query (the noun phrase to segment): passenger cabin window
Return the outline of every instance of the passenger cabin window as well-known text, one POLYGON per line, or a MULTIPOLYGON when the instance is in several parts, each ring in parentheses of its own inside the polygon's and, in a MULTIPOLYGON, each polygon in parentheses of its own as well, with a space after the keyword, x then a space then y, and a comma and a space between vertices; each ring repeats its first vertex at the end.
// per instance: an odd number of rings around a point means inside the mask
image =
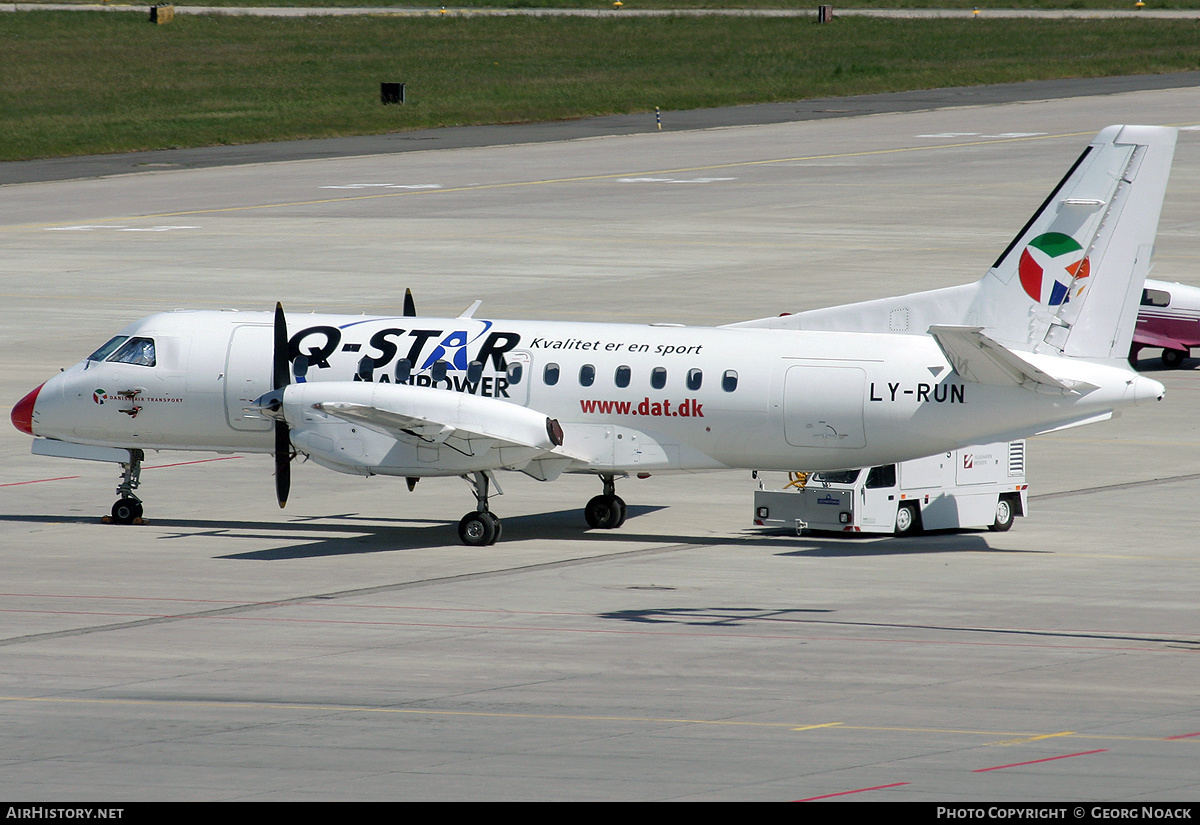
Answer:
POLYGON ((510 384, 515 385, 520 383, 523 375, 523 368, 521 363, 513 362, 508 365, 507 370, 507 376, 510 384))
POLYGON ((117 347, 126 340, 127 336, 118 336, 114 337, 101 347, 89 356, 86 360, 95 361, 103 361, 110 356, 117 347))
POLYGON ((123 363, 151 367, 155 366, 156 362, 154 340, 149 338, 134 337, 125 342, 107 360, 114 363, 123 363))
POLYGON ((543 377, 544 383, 548 386, 553 386, 557 384, 559 379, 559 366, 555 363, 549 363, 544 367, 543 377))
POLYGON ((484 366, 482 362, 475 360, 468 365, 467 372, 467 381, 472 384, 477 384, 482 378, 484 366))
POLYGON ((888 488, 894 487, 896 483, 896 468, 894 464, 870 468, 865 484, 867 489, 888 488))
POLYGON ((651 373, 651 386, 655 389, 661 389, 665 386, 667 378, 667 370, 663 367, 655 367, 651 373))
POLYGON ((631 368, 625 365, 617 366, 615 373, 614 380, 617 387, 622 388, 628 387, 631 381, 631 368))
POLYGON ((1170 293, 1162 290, 1145 288, 1142 294, 1141 305, 1145 306, 1166 307, 1170 305, 1170 293))
POLYGON ((395 369, 395 377, 397 383, 406 383, 410 380, 412 368, 412 364, 409 359, 404 358, 397 361, 395 369))
POLYGON ((446 379, 448 368, 448 363, 442 360, 438 360, 433 365, 431 371, 432 380, 437 383, 447 380, 446 379))
POLYGON ((595 367, 590 364, 585 364, 580 368, 579 377, 580 385, 585 387, 592 386, 595 380, 595 367))
POLYGON ((699 390, 702 384, 702 371, 697 368, 693 368, 687 373, 686 382, 687 389, 694 391, 699 390))
POLYGON ((738 382, 738 373, 734 370, 728 370, 723 374, 722 385, 722 389, 726 392, 732 392, 736 390, 738 382))

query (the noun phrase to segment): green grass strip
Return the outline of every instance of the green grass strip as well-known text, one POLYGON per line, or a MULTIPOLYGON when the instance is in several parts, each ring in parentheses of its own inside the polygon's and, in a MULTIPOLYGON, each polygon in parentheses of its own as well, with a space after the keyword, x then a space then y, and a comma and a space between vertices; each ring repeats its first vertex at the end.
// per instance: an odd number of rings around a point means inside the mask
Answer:
POLYGON ((823 26, 806 19, 692 18, 442 18, 376 17, 298 19, 185 16, 158 27, 132 13, 37 12, 0 15, 0 160, 376 133, 447 125, 538 121, 626 112, 685 109, 817 97, 1038 79, 1166 72, 1200 69, 1200 21, 879 20, 847 17, 823 26), (383 106, 378 100, 381 80, 407 83, 408 104, 383 106))

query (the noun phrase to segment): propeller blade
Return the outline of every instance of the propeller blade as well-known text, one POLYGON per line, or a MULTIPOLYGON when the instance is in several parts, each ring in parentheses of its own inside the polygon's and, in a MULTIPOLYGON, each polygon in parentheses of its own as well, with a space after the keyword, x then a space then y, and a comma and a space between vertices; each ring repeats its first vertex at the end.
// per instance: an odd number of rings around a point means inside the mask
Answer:
POLYGON ((406 292, 404 300, 403 311, 403 315, 407 317, 415 317, 417 313, 415 309, 415 302, 412 295, 411 289, 406 288, 406 292))
MULTIPOLYGON (((290 471, 291 449, 289 428, 285 420, 277 420, 275 424, 275 449, 274 453, 275 471, 275 481, 277 500, 281 509, 285 507, 290 489, 290 471)), ((290 373, 288 355, 289 340, 285 316, 281 302, 277 302, 274 320, 273 375, 273 390, 279 390, 290 384, 290 373)))
POLYGON ((290 489, 290 435, 288 425, 284 422, 278 420, 275 424, 275 484, 278 503, 282 510, 286 505, 290 489))
POLYGON ((286 386, 290 383, 288 352, 288 335, 285 315, 281 303, 277 302, 274 321, 273 374, 273 389, 279 389, 286 386))

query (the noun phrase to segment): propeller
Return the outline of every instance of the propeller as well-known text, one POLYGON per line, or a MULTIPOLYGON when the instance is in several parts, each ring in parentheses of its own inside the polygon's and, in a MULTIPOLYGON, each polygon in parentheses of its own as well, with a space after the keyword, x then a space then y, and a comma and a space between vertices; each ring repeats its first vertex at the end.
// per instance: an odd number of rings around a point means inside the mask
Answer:
POLYGON ((284 311, 281 302, 277 302, 274 321, 273 376, 272 386, 276 399, 272 402, 279 405, 275 411, 281 413, 275 422, 275 484, 278 503, 281 509, 285 507, 290 489, 290 471, 291 449, 289 428, 282 414, 282 391, 290 382, 288 352, 289 339, 284 311))

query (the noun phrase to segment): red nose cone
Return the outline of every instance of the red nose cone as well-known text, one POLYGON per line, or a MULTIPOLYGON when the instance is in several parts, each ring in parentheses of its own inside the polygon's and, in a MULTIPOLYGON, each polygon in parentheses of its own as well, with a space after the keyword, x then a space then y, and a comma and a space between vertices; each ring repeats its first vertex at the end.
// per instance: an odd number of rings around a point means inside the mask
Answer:
POLYGON ((32 427, 32 420, 35 402, 44 384, 39 386, 24 397, 13 408, 11 414, 11 420, 16 429, 29 435, 34 435, 32 427))

